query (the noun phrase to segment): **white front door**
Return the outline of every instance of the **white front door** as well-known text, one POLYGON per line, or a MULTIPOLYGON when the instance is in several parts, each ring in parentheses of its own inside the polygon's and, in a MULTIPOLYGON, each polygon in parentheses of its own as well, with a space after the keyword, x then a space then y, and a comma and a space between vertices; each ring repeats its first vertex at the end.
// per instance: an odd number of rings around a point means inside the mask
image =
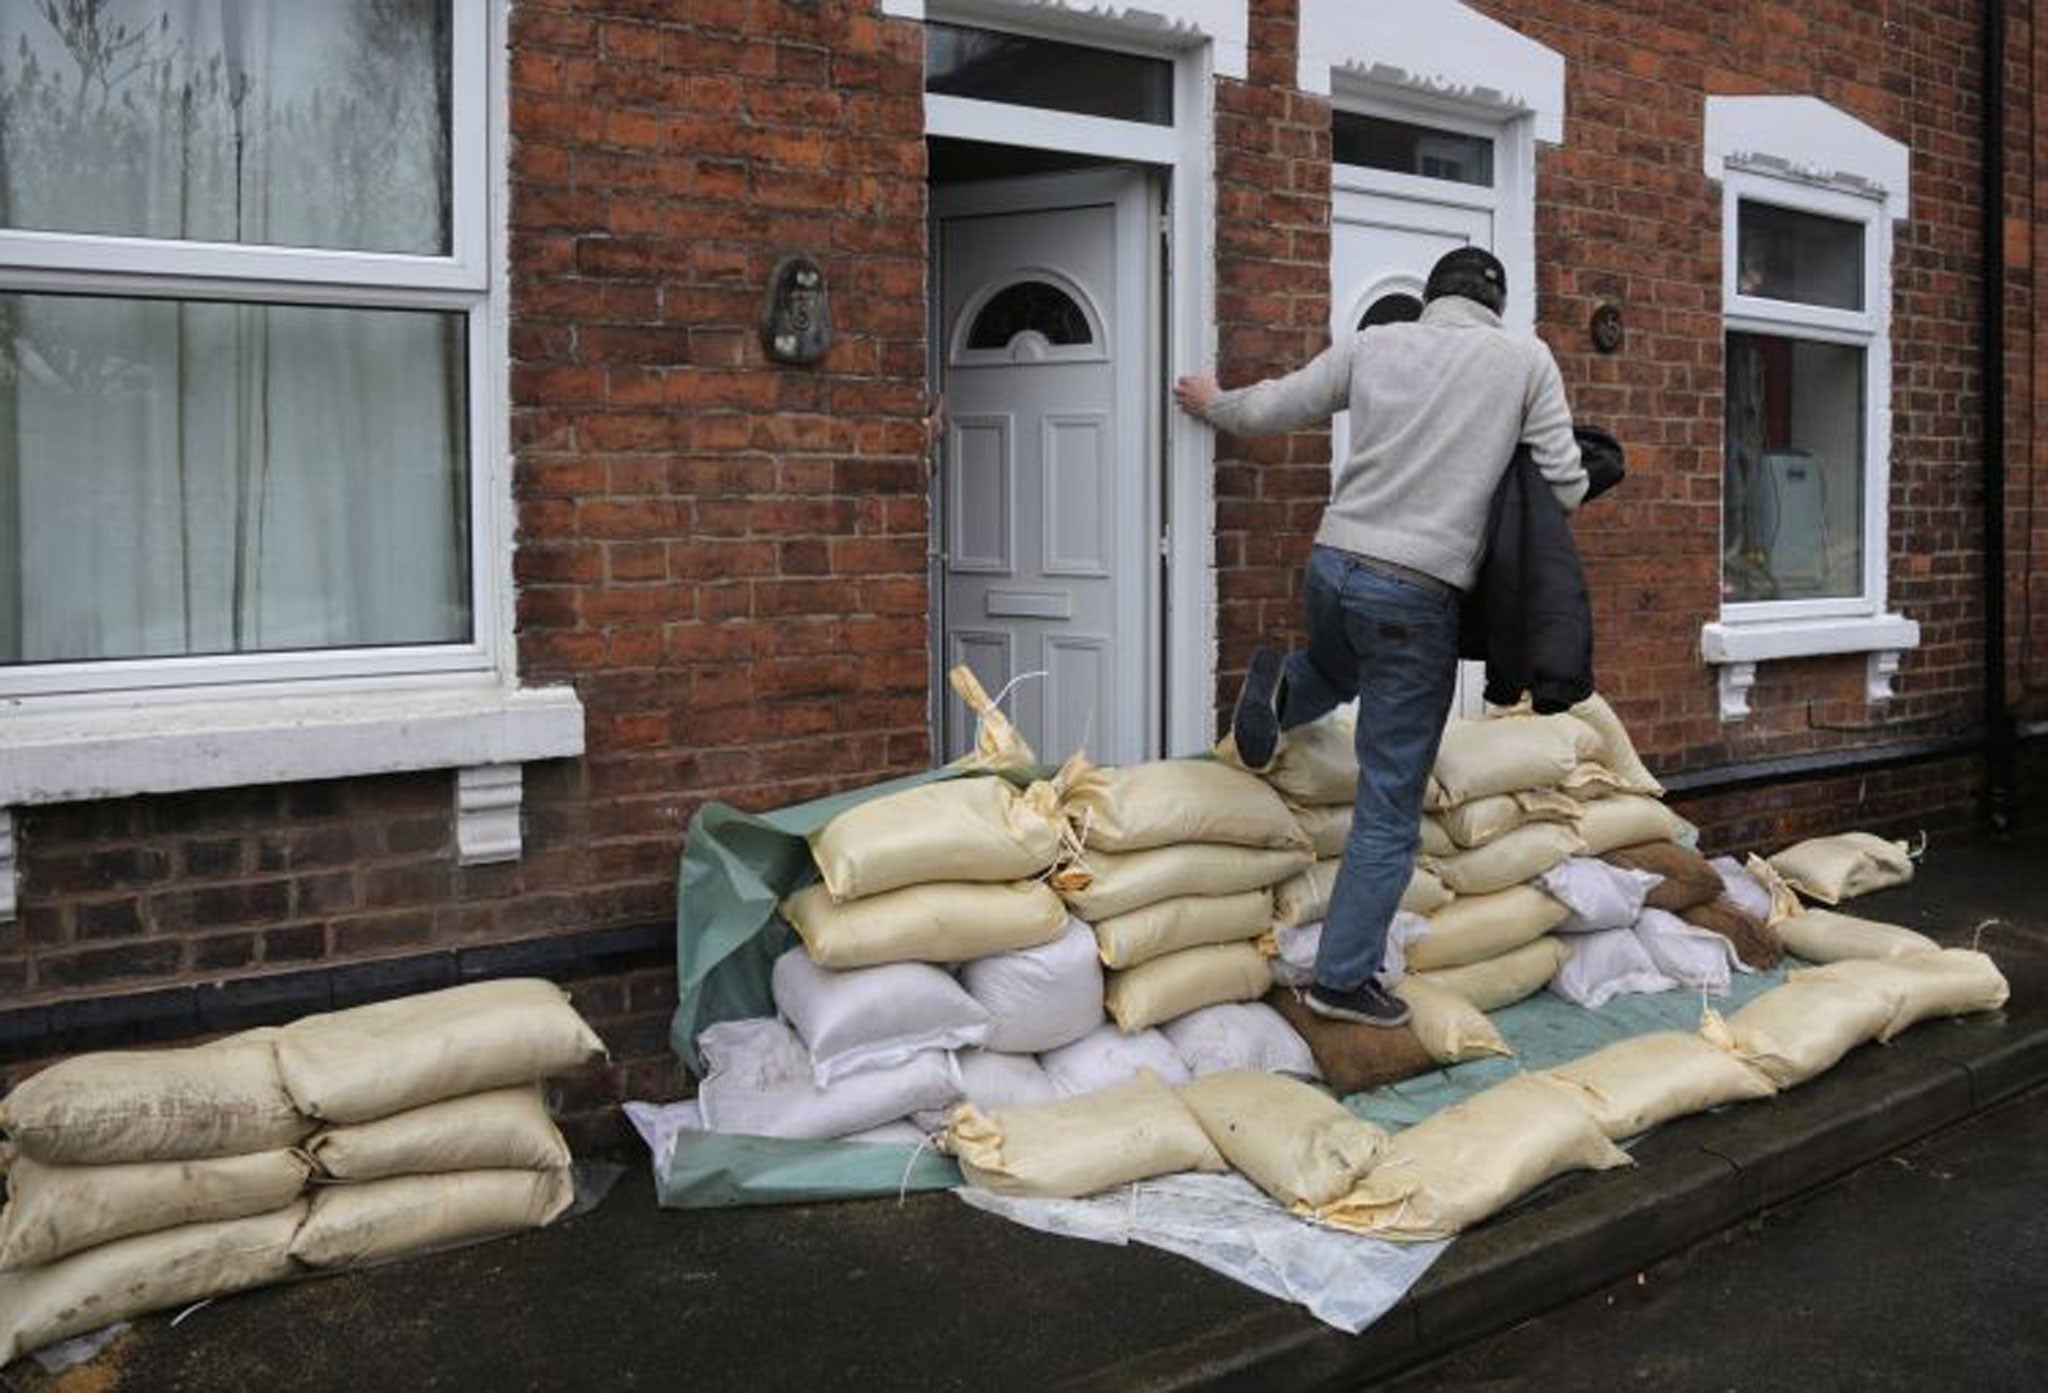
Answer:
MULTIPOLYGON (((936 356, 947 421, 934 501, 940 550, 938 641, 945 666, 967 662, 992 695, 1016 683, 1004 706, 1043 760, 1056 763, 1082 747, 1100 764, 1151 758, 1158 745, 1156 563, 1147 539, 1157 535, 1154 409, 1159 395, 1150 365, 1155 319, 1149 239, 1154 203, 1144 174, 1120 169, 943 187, 934 191, 939 289, 936 356)), ((973 717, 948 696, 939 734, 947 759, 972 746, 973 717)))

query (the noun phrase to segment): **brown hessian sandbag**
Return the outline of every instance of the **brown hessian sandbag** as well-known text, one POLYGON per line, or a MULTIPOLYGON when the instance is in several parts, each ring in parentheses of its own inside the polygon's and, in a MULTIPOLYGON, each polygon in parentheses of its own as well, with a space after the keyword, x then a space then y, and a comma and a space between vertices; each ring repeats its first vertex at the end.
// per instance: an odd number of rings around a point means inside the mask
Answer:
POLYGON ((1607 852, 1601 859, 1615 865, 1656 874, 1663 877, 1663 883, 1651 890, 1645 901, 1647 906, 1682 915, 1685 910, 1718 898, 1723 892, 1722 882, 1712 866, 1696 851, 1674 842, 1656 841, 1626 846, 1607 852))
POLYGON ((1728 939, 1735 951, 1738 961, 1753 971, 1766 971, 1776 966, 1784 956, 1784 943, 1777 931, 1763 920, 1745 912, 1724 895, 1713 900, 1679 912, 1681 918, 1697 927, 1708 929, 1728 939))
POLYGON ((1310 1010, 1295 990, 1276 987, 1264 998, 1307 1043, 1325 1082, 1342 1096, 1421 1075, 1439 1067, 1433 1055, 1424 1046, 1411 1025, 1394 1028, 1361 1027, 1351 1023, 1327 1019, 1310 1010))

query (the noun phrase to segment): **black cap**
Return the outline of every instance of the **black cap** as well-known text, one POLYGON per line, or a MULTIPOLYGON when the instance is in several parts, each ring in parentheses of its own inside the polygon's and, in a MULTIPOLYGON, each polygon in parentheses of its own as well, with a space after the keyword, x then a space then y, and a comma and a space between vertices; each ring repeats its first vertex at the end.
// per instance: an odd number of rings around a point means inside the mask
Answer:
POLYGON ((1501 262, 1489 252, 1479 247, 1463 246, 1444 254, 1430 271, 1425 290, 1425 301, 1432 301, 1444 295, 1457 295, 1477 301, 1498 314, 1504 309, 1507 293, 1505 269, 1501 262))

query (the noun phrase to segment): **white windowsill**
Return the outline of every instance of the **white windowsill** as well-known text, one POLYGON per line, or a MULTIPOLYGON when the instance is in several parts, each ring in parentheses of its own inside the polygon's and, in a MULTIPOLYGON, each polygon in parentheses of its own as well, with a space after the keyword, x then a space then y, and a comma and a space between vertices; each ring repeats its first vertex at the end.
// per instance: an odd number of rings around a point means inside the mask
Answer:
POLYGON ((1919 624, 1896 613, 1859 617, 1741 622, 1726 620, 1706 623, 1702 628, 1701 649, 1704 660, 1717 669, 1722 721, 1740 720, 1749 714, 1747 696, 1759 662, 1791 658, 1861 653, 1869 655, 1866 694, 1872 703, 1888 699, 1901 654, 1920 645, 1919 624))

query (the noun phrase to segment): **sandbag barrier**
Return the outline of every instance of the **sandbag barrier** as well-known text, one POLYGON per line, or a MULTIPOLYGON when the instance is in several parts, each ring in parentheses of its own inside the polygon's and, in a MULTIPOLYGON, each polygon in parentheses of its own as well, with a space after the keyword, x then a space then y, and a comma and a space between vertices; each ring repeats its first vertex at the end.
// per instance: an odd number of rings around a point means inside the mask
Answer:
POLYGON ((186 1049, 97 1053, 70 1058, 32 1076, 0 1101, 0 1128, 15 1151, 0 1219, 0 1366, 50 1343, 138 1315, 320 1271, 365 1265, 544 1225, 568 1210, 574 1198, 569 1150, 544 1103, 540 1083, 604 1055, 603 1045, 552 982, 508 978, 314 1016, 186 1049))

